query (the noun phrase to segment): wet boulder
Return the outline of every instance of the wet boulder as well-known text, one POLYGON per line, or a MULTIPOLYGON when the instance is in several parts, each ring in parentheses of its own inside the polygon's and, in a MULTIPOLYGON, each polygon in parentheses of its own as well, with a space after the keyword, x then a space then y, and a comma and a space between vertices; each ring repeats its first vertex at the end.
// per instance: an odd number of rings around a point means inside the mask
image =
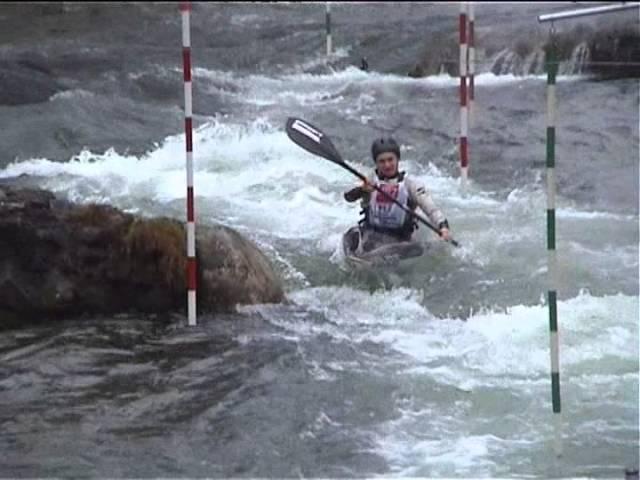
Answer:
MULTIPOLYGON (((0 185, 0 327, 9 323, 71 317, 86 314, 149 313, 182 312, 186 311, 186 267, 185 228, 183 222, 168 218, 142 219, 107 205, 78 205, 56 198, 51 192, 35 188, 20 188, 0 185)), ((284 300, 282 284, 267 258, 254 244, 230 228, 198 226, 196 248, 198 259, 198 312, 231 312, 238 304, 278 303, 284 300)))

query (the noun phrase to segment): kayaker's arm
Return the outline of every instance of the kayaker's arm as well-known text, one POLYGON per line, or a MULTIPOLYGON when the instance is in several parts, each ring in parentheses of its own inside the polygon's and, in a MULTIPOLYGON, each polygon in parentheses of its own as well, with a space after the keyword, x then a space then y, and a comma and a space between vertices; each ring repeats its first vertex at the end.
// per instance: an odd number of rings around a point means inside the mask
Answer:
POLYGON ((347 202, 353 202, 357 200, 362 199, 366 201, 368 197, 373 190, 372 186, 375 181, 370 177, 365 181, 363 181, 363 184, 348 191, 344 193, 344 197, 347 202))
POLYGON ((444 228, 449 228, 448 222, 444 214, 437 206, 433 200, 430 193, 425 186, 414 181, 409 181, 407 184, 410 193, 415 203, 427 216, 433 225, 436 226, 440 231, 444 228))

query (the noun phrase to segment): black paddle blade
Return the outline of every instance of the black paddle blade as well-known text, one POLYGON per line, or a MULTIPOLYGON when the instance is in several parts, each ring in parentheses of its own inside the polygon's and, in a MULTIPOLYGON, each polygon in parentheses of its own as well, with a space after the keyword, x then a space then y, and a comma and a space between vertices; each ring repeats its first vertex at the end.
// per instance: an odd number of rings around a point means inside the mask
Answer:
POLYGON ((321 130, 305 121, 294 117, 289 117, 286 123, 286 131, 289 138, 299 146, 311 153, 322 157, 336 163, 342 164, 344 163, 339 153, 331 141, 321 130))

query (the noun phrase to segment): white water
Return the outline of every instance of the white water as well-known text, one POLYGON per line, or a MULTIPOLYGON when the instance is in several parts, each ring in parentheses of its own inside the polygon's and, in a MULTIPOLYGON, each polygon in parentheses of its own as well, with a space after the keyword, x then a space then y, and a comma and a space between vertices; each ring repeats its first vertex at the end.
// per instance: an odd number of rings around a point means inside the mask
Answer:
MULTIPOLYGON (((369 341, 391 351, 390 357, 372 356, 366 365, 341 364, 328 358, 315 360, 317 381, 325 381, 344 369, 371 374, 392 374, 406 380, 404 394, 396 399, 397 418, 376 426, 370 434, 375 436, 378 452, 390 462, 394 476, 509 476, 520 469, 535 477, 536 463, 545 464, 552 440, 549 375, 548 315, 541 288, 538 305, 508 304, 496 298, 496 306, 470 315, 467 319, 437 317, 423 298, 428 285, 371 292, 348 286, 315 285, 291 291, 288 296, 306 312, 320 312, 329 321, 320 323, 260 306, 241 310, 256 311, 297 339, 308 339, 321 334, 358 347, 369 341)), ((637 422, 638 354, 637 217, 581 209, 559 197, 558 246, 562 284, 582 288, 582 293, 559 302, 561 369, 568 457, 578 456, 581 448, 590 452, 593 470, 633 462, 621 444, 632 441, 637 422), (612 294, 589 293, 587 289, 625 292, 612 294), (584 436, 595 438, 595 445, 583 446, 584 436), (613 239, 606 234, 613 226, 619 234, 613 239)), ((342 192, 356 183, 350 175, 334 164, 310 155, 289 141, 280 125, 261 119, 241 124, 212 121, 194 133, 196 212, 200 223, 223 222, 258 240, 273 261, 304 282, 306 272, 291 259, 291 252, 277 249, 279 239, 310 246, 309 254, 326 260, 334 255, 342 232, 356 221, 359 207, 342 201, 342 192)), ((402 167, 427 185, 453 224, 454 235, 464 248, 452 251, 440 248, 444 257, 486 270, 485 284, 508 284, 523 278, 538 282, 546 273, 544 193, 538 185, 513 190, 505 199, 472 185, 463 192, 457 179, 448 176, 432 164, 420 165, 407 147, 402 167)), ((7 166, 0 178, 26 174, 42 176, 42 185, 74 201, 108 203, 143 214, 161 212, 182 218, 185 198, 184 135, 171 136, 144 157, 84 151, 64 164, 41 158, 7 166)), ((434 88, 455 86, 458 79, 441 77, 419 80, 364 73, 354 69, 332 75, 296 74, 277 79, 256 76, 243 79, 227 78, 251 93, 246 102, 265 102, 278 91, 278 102, 330 104, 348 82, 359 81, 385 87, 399 83, 414 83, 434 88), (295 85, 295 90, 284 90, 283 85, 295 85)), ((486 75, 478 75, 477 84, 497 85, 527 80, 486 75)), ((345 159, 361 172, 370 166, 366 159, 345 159)), ((207 76, 210 72, 196 71, 196 75, 207 76)))
MULTIPOLYGON (((372 342, 390 349, 384 356, 370 356, 366 365, 341 362, 329 358, 313 366, 317 381, 331 381, 341 370, 360 371, 369 375, 393 375, 406 385, 394 403, 400 417, 376 427, 378 451, 390 462, 394 476, 409 477, 463 476, 476 478, 506 473, 501 458, 516 457, 522 468, 520 476, 527 470, 536 471, 534 462, 545 463, 553 442, 552 415, 550 402, 548 313, 545 306, 514 305, 503 311, 490 310, 473 315, 465 322, 456 319, 438 320, 422 305, 420 292, 408 289, 399 289, 371 294, 348 288, 316 287, 293 292, 290 297, 308 310, 323 313, 331 322, 321 324, 298 316, 286 318, 263 307, 246 307, 244 311, 261 311, 269 321, 287 330, 288 334, 314 342, 327 334, 336 342, 348 342, 360 348, 372 342), (493 391, 502 392, 486 405, 485 395, 493 391), (442 405, 442 394, 451 399, 451 405, 442 405)), ((563 402, 564 448, 567 455, 581 455, 581 436, 595 428, 603 436, 611 435, 612 444, 619 443, 617 431, 633 438, 633 426, 608 416, 608 410, 623 411, 633 419, 638 377, 638 298, 624 295, 596 297, 582 291, 576 298, 559 302, 561 378, 564 393, 563 402), (589 414, 584 413, 584 402, 592 403, 601 419, 597 425, 589 414)), ((595 451, 593 461, 607 467, 608 453, 595 451)))
MULTIPOLYGON (((356 184, 351 175, 332 163, 311 155, 292 143, 279 126, 272 126, 265 120, 258 120, 248 125, 235 125, 213 121, 194 132, 194 181, 197 221, 202 223, 221 222, 242 230, 257 239, 272 238, 303 240, 328 256, 337 249, 342 233, 357 221, 359 206, 342 201, 342 192, 356 184)), ((37 159, 10 165, 0 173, 0 178, 25 174, 43 176, 42 185, 75 201, 113 204, 133 212, 150 215, 154 210, 146 211, 150 204, 182 219, 186 191, 183 135, 168 137, 162 145, 143 157, 127 156, 110 151, 100 154, 84 151, 66 163, 37 159)), ((439 205, 454 222, 454 233, 464 248, 453 251, 452 255, 484 267, 504 264, 505 268, 522 267, 504 256, 505 248, 513 248, 530 258, 531 274, 545 268, 546 258, 543 250, 531 253, 520 250, 534 247, 543 249, 545 197, 540 188, 515 189, 504 201, 492 193, 479 190, 472 182, 467 191, 463 191, 457 178, 448 177, 432 164, 420 166, 410 150, 404 155, 403 168, 428 186, 439 205)), ((582 211, 559 198, 558 218, 560 242, 566 237, 567 243, 559 246, 562 261, 567 258, 565 274, 571 276, 574 265, 587 248, 594 253, 585 261, 603 272, 612 268, 612 258, 617 258, 617 267, 628 274, 637 268, 637 245, 620 242, 620 237, 606 241, 606 233, 598 235, 599 227, 615 226, 633 237, 634 231, 633 217, 602 212, 582 211), (587 238, 582 233, 588 225, 593 231, 587 238), (591 245, 593 237, 602 240, 591 245)), ((365 173, 370 166, 367 161, 346 159, 357 169, 365 173)), ((422 230, 419 234, 424 240, 433 239, 422 230)))

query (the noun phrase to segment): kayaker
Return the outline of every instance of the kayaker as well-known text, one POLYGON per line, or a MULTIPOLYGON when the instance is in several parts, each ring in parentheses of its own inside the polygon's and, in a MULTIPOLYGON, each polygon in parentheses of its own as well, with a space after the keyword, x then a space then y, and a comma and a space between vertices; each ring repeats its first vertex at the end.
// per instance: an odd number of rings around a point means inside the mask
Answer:
POLYGON ((363 210, 364 218, 360 221, 361 237, 363 241, 362 250, 369 251, 382 243, 411 241, 413 233, 417 226, 415 218, 404 211, 394 203, 374 189, 373 184, 377 186, 403 205, 413 212, 419 207, 438 230, 441 240, 450 240, 449 225, 447 219, 434 202, 429 192, 422 183, 410 178, 405 172, 399 170, 400 148, 397 142, 391 137, 375 139, 371 147, 372 156, 375 163, 375 169, 361 185, 350 190, 344 194, 345 201, 352 202, 360 199, 363 210))

